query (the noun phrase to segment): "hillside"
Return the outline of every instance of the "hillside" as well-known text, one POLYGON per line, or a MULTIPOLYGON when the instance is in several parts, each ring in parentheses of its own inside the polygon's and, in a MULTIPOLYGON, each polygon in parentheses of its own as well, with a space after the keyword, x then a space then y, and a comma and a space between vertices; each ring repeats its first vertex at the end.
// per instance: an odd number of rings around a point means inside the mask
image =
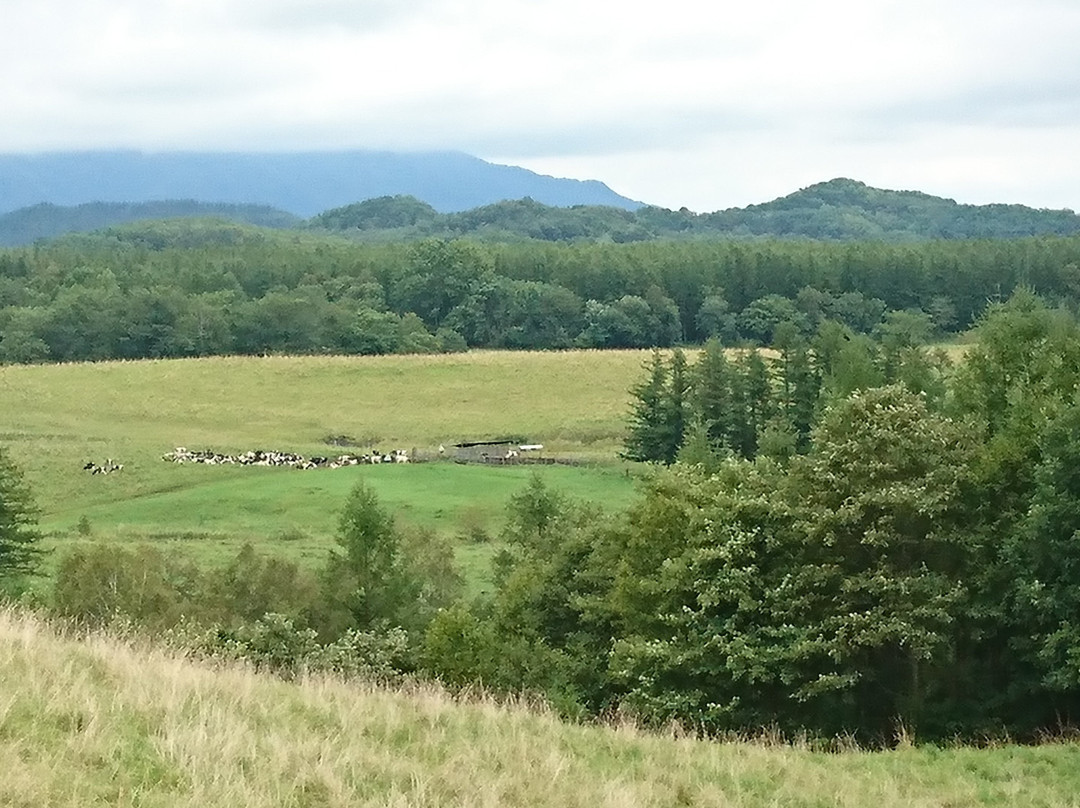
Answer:
POLYGON ((481 238, 486 240, 609 241, 620 243, 666 239, 700 239, 795 238, 828 241, 871 241, 904 242, 939 239, 1011 238, 1044 235, 1072 235, 1080 232, 1080 217, 1068 210, 1038 210, 1020 205, 968 205, 918 192, 876 189, 854 180, 834 179, 763 204, 704 214, 647 207, 630 210, 590 204, 558 209, 532 199, 508 200, 457 213, 442 214, 412 198, 398 196, 369 200, 322 213, 310 221, 312 227, 345 232, 366 240, 406 239, 429 236, 481 238))
POLYGON ((289 228, 298 226, 303 220, 296 216, 267 206, 217 203, 202 203, 191 200, 166 200, 135 203, 109 202, 90 202, 75 206, 63 207, 45 202, 0 215, 0 246, 15 246, 76 232, 88 232, 139 221, 184 218, 213 218, 268 228, 289 228))
POLYGON ((466 209, 443 210, 421 194, 397 193, 366 197, 324 210, 307 219, 264 205, 174 201, 88 203, 67 207, 44 202, 0 215, 0 246, 16 246, 72 232, 87 232, 139 221, 172 218, 210 217, 267 228, 297 228, 339 234, 365 242, 410 241, 425 238, 466 238, 490 242, 544 241, 629 243, 663 240, 703 240, 792 239, 840 242, 873 241, 904 243, 929 240, 994 239, 1080 234, 1080 217, 1068 210, 1040 210, 1018 205, 968 205, 918 192, 876 189, 854 180, 838 179, 809 187, 767 203, 703 214, 655 207, 580 201, 591 197, 590 193, 562 195, 559 201, 545 203, 551 196, 522 185, 506 188, 507 197, 466 209))
POLYGON ((459 152, 403 153, 364 151, 288 153, 229 153, 93 151, 32 154, 0 154, 0 214, 45 202, 66 207, 93 202, 135 203, 166 199, 190 199, 211 203, 267 205, 303 217, 356 201, 386 195, 411 194, 443 212, 460 211, 506 199, 529 197, 550 205, 600 204, 635 209, 641 204, 617 194, 600 182, 553 178, 518 167, 494 164, 459 152))
POLYGON ((795 236, 831 240, 884 240, 1010 238, 1038 235, 1070 235, 1080 232, 1080 216, 1069 210, 1043 210, 1013 204, 969 205, 919 192, 878 189, 851 179, 839 178, 810 186, 768 203, 722 211, 698 217, 694 229, 748 236, 795 236))
POLYGON ((977 749, 901 748, 891 752, 826 754, 803 748, 744 742, 711 743, 690 738, 647 734, 631 727, 568 726, 544 711, 477 700, 456 701, 434 687, 394 690, 322 679, 289 683, 236 666, 203 664, 100 636, 82 640, 60 637, 37 619, 0 611, 0 681, 7 683, 0 707, 0 804, 15 806, 201 806, 437 806, 460 805, 570 806, 858 806, 1023 805, 1053 807, 1074 805, 1080 784, 1075 744, 977 749))

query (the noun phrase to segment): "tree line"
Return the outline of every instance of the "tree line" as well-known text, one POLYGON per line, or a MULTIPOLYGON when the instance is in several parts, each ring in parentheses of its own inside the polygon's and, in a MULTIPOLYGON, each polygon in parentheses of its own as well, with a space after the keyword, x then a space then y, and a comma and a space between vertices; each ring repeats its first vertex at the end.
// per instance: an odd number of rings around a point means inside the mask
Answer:
POLYGON ((411 244, 356 244, 329 237, 246 228, 235 224, 176 222, 133 225, 93 236, 74 236, 28 248, 0 250, 0 362, 30 362, 152 358, 276 352, 358 354, 463 350, 472 347, 520 349, 627 348, 698 344, 714 337, 726 345, 770 345, 787 330, 810 339, 824 321, 833 320, 862 336, 902 319, 929 338, 951 336, 969 327, 989 303, 1006 297, 1019 285, 1027 286, 1054 303, 1075 308, 1080 302, 1080 238, 1054 238, 891 245, 868 243, 842 245, 802 242, 606 244, 490 244, 432 239, 411 244))

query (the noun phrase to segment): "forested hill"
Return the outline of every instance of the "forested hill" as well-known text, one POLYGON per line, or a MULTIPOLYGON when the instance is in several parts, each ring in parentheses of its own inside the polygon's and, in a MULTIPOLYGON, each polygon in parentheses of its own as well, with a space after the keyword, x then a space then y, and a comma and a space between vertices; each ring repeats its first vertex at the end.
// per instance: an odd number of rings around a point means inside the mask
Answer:
POLYGON ((833 179, 767 203, 703 214, 647 206, 632 210, 611 205, 551 205, 530 197, 502 201, 448 214, 412 195, 384 195, 330 209, 305 220, 279 209, 264 206, 178 201, 131 203, 88 203, 68 208, 45 203, 0 215, 0 246, 15 246, 71 232, 86 232, 139 220, 204 217, 274 228, 304 227, 370 242, 409 241, 426 238, 467 238, 491 242, 541 241, 625 243, 664 240, 800 239, 841 242, 874 241, 900 243, 942 239, 1010 238, 1080 234, 1080 217, 1069 210, 1035 209, 1020 205, 968 205, 919 192, 876 189, 850 179, 833 179))
POLYGON ((458 213, 443 214, 411 197, 382 197, 327 211, 311 219, 311 226, 348 232, 367 240, 466 236, 494 240, 530 238, 552 241, 614 241, 618 243, 664 239, 696 239, 778 237, 834 241, 872 241, 905 242, 934 239, 1010 238, 1041 235, 1069 235, 1080 233, 1080 217, 1068 210, 1039 210, 1020 205, 968 205, 918 192, 876 189, 850 179, 833 179, 767 203, 703 214, 652 207, 627 210, 602 206, 551 207, 530 199, 501 202, 458 213))
POLYGON ((138 221, 186 218, 212 218, 270 228, 286 228, 299 226, 303 222, 301 218, 269 206, 201 203, 190 200, 166 200, 136 203, 93 202, 75 206, 63 207, 47 203, 41 203, 0 216, 0 246, 14 246, 71 233, 88 232, 138 221))
POLYGON ((530 197, 551 205, 600 204, 635 209, 640 203, 617 194, 601 182, 558 178, 539 174, 519 167, 495 164, 460 152, 384 152, 357 151, 282 153, 225 153, 108 151, 64 152, 36 154, 0 154, 0 214, 45 202, 68 207, 96 201, 133 203, 165 199, 192 199, 204 202, 268 205, 306 218, 333 207, 384 195, 408 194, 424 200, 441 212, 459 211, 501 200, 530 197))
POLYGON ((1037 209, 1015 204, 969 205, 919 192, 877 189, 855 180, 840 178, 811 186, 768 203, 697 216, 694 229, 748 236, 796 236, 828 240, 885 240, 1011 238, 1039 235, 1071 235, 1080 232, 1080 217, 1070 210, 1037 209))

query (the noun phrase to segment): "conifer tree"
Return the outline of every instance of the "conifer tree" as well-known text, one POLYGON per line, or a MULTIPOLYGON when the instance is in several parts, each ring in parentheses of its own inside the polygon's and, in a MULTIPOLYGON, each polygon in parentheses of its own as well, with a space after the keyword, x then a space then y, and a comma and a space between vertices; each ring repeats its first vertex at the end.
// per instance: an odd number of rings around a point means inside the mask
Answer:
POLYGON ((811 429, 814 423, 820 388, 820 378, 813 365, 807 344, 799 335, 795 334, 778 346, 781 351, 781 403, 784 418, 790 425, 796 437, 796 449, 802 453, 808 448, 811 429))
POLYGON ((716 448, 730 447, 732 427, 734 419, 732 382, 733 370, 719 341, 711 338, 706 344, 704 351, 694 369, 694 399, 696 417, 710 443, 716 448))
POLYGON ((668 371, 661 354, 658 350, 654 350, 646 367, 646 378, 632 389, 633 402, 631 410, 629 430, 624 442, 623 458, 644 462, 663 462, 669 426, 668 399, 667 391, 668 371))
POLYGON ((674 463, 685 438, 691 415, 691 379, 685 355, 682 350, 677 348, 673 353, 670 363, 670 369, 667 393, 667 431, 665 438, 663 462, 667 465, 674 463))
POLYGON ((0 592, 17 590, 23 579, 35 571, 40 552, 37 543, 39 535, 35 527, 37 510, 20 471, 4 448, 0 447, 0 592))
POLYGON ((731 425, 730 440, 733 451, 747 459, 753 459, 757 454, 759 434, 775 411, 774 398, 770 371, 759 351, 755 348, 740 357, 736 362, 732 388, 733 394, 733 419, 731 425))

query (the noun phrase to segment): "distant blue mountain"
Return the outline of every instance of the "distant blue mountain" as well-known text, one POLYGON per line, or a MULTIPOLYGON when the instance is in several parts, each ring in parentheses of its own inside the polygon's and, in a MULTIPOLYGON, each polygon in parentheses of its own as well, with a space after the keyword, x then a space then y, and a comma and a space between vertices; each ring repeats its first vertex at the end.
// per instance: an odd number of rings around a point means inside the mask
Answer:
POLYGON ((182 199, 219 204, 268 206, 306 218, 326 210, 377 197, 411 194, 442 213, 457 212, 505 200, 527 198, 552 206, 603 205, 633 210, 642 204, 615 193, 602 182, 554 178, 517 167, 494 164, 459 152, 404 153, 364 151, 285 153, 209 153, 187 152, 88 151, 29 154, 0 154, 0 214, 43 203, 70 207, 92 202, 138 203, 166 199, 182 199))

